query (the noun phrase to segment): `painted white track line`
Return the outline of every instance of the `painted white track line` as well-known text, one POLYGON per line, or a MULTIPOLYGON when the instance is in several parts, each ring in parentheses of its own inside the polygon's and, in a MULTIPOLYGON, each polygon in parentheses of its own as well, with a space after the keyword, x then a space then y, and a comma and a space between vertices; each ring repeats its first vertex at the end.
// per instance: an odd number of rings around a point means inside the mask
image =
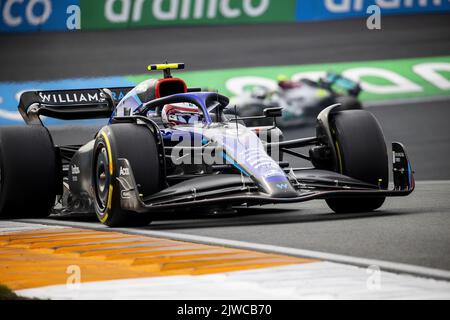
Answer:
POLYGON ((144 230, 122 229, 123 232, 145 235, 156 237, 162 237, 177 240, 194 242, 208 244, 220 245, 244 249, 283 254, 292 256, 310 258, 359 266, 363 267, 376 266, 383 270, 398 273, 404 273, 433 278, 446 280, 450 281, 450 271, 423 267, 379 260, 370 259, 327 253, 316 251, 254 243, 216 238, 167 232, 144 230))
POLYGON ((419 278, 408 275, 399 275, 386 272, 379 272, 375 277, 367 269, 329 262, 316 262, 278 267, 204 275, 190 276, 177 276, 131 279, 82 283, 77 287, 69 287, 65 285, 50 286, 16 291, 19 295, 44 299, 159 299, 182 300, 203 299, 226 300, 231 299, 235 300, 294 299, 414 299, 450 299, 450 282, 419 278))
MULTIPOLYGON (((375 267, 363 268, 346 264, 324 261, 242 271, 225 272, 206 275, 188 275, 126 279, 107 281, 83 282, 76 285, 57 285, 19 290, 16 291, 19 295, 32 298, 49 299, 166 299, 176 300, 197 299, 232 300, 256 299, 260 300, 271 299, 450 299, 450 282, 382 271, 375 267)), ((2 233, 22 230, 49 228, 54 222, 47 225, 12 221, 0 222, 0 230, 9 230, 2 233)), ((72 223, 73 227, 81 227, 94 229, 119 231, 131 233, 129 229, 108 229, 100 225, 94 228, 95 223, 81 223, 72 223)), ((158 236, 182 238, 180 234, 156 232, 158 236)), ((153 231, 141 230, 147 232, 132 232, 136 234, 153 234, 153 231)), ((214 239, 208 243, 219 241, 226 243, 222 239, 214 239)), ((81 281, 84 273, 80 273, 81 281)))
POLYGON ((402 274, 410 274, 423 277, 428 277, 450 281, 450 271, 412 265, 381 260, 362 258, 316 251, 262 244, 233 240, 171 232, 155 231, 146 229, 128 228, 109 228, 99 223, 93 223, 66 221, 47 219, 32 220, 26 219, 24 220, 17 220, 23 222, 75 227, 95 229, 105 231, 111 231, 169 239, 183 241, 237 248, 251 250, 281 254, 298 257, 310 258, 353 265, 363 267, 376 266, 382 270, 402 274))
MULTIPOLYGON (((0 234, 5 233, 16 232, 34 230, 44 229, 48 228, 48 225, 40 224, 36 223, 32 224, 19 223, 14 221, 6 221, 2 220, 4 221, 0 221, 0 234)), ((56 226, 56 228, 65 228, 65 226, 56 226)))
POLYGON ((419 180, 421 181, 416 181, 416 185, 446 185, 450 184, 450 180, 419 180))

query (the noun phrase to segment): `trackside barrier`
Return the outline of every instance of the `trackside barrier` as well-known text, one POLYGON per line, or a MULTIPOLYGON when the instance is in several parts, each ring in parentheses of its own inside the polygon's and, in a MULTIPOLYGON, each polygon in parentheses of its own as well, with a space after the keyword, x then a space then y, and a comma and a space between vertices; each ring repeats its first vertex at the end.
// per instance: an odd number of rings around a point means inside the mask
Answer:
POLYGON ((440 12, 450 12, 450 1, 446 0, 0 0, 0 32, 59 31, 65 31, 81 29, 120 29, 161 26, 232 24, 307 21, 341 19, 368 16, 367 8, 372 5, 379 6, 383 15, 440 12))
POLYGON ((450 1, 446 0, 298 0, 296 12, 296 21, 302 22, 305 21, 326 20, 343 19, 355 17, 368 17, 367 9, 373 5, 379 6, 382 15, 399 15, 419 13, 450 12, 450 1))
POLYGON ((47 31, 64 31, 68 30, 67 23, 70 19, 70 12, 73 12, 74 6, 79 6, 79 0, 0 0, 0 32, 24 32, 47 31))

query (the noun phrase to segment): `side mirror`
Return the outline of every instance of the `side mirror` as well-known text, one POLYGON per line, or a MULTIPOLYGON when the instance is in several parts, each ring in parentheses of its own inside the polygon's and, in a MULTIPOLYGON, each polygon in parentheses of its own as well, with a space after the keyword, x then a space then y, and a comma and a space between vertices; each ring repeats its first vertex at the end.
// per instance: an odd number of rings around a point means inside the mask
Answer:
POLYGON ((270 108, 265 108, 263 111, 263 115, 266 117, 281 117, 282 115, 282 107, 274 107, 270 108))

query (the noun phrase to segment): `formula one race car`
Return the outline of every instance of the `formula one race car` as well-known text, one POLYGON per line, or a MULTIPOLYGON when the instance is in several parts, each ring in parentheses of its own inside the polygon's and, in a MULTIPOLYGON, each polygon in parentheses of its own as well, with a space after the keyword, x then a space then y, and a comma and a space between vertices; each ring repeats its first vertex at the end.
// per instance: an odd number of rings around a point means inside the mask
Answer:
POLYGON ((314 199, 324 199, 333 211, 340 213, 366 212, 379 208, 387 196, 406 196, 414 190, 414 177, 404 148, 400 143, 392 142, 394 188, 388 191, 388 153, 380 126, 372 114, 364 110, 339 111, 339 105, 332 105, 321 112, 317 118, 317 136, 283 141, 275 123, 281 112, 280 108, 266 109, 258 118, 272 118, 272 126, 248 128, 241 124, 244 119, 227 115, 223 112, 230 100, 222 95, 187 87, 183 80, 171 77, 171 69, 183 68, 183 64, 149 65, 150 70, 164 70, 164 78, 147 80, 132 88, 123 88, 26 92, 22 94, 18 108, 27 126, 0 127, 0 217, 44 217, 52 213, 95 213, 100 221, 109 226, 144 225, 149 223, 153 214, 187 209, 221 211, 243 206, 252 206, 265 204, 301 202, 314 199), (102 126, 43 126, 41 116, 69 120, 80 119, 109 118, 109 124, 102 126), (286 153, 311 161, 312 168, 294 168, 279 159, 278 153, 286 153), (118 92, 129 92, 119 101, 115 101, 118 92), (309 147, 308 155, 293 149, 309 147))
MULTIPOLYGON (((261 86, 257 86, 245 91, 241 94, 233 99, 233 104, 235 104, 237 114, 241 117, 247 117, 260 115, 265 108, 276 107, 283 107, 282 115, 277 123, 281 127, 285 127, 314 124, 319 113, 328 106, 338 103, 342 105, 341 110, 351 110, 362 109, 362 104, 358 99, 361 89, 360 84, 335 73, 327 73, 326 77, 322 78, 317 81, 313 81, 308 79, 290 80, 284 76, 280 76, 278 80, 278 87, 275 91, 261 86)), ((249 126, 268 125, 268 119, 251 119, 244 122, 249 126)))

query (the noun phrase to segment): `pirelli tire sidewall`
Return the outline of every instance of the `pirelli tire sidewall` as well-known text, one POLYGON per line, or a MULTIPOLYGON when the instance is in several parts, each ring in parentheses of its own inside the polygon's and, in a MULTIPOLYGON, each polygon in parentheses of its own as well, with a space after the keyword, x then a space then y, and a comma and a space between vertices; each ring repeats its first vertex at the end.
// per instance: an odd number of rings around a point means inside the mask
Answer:
POLYGON ((102 135, 100 133, 95 142, 93 158, 92 179, 93 183, 94 205, 96 213, 100 221, 104 222, 108 217, 109 212, 112 207, 112 198, 115 185, 114 182, 114 172, 111 172, 109 168, 110 166, 110 160, 112 164, 112 168, 114 168, 114 164, 112 161, 112 151, 109 146, 109 137, 108 140, 102 135), (100 203, 100 196, 97 190, 99 182, 98 179, 98 168, 100 160, 97 158, 105 154, 106 156, 106 160, 104 164, 104 173, 107 177, 104 184, 106 195, 103 203, 100 203))
POLYGON ((109 125, 101 129, 96 138, 93 153, 92 182, 93 180, 94 205, 97 217, 102 223, 111 227, 132 226, 146 225, 151 222, 149 215, 125 210, 121 209, 120 183, 117 178, 120 176, 120 167, 118 164, 118 159, 123 158, 128 159, 141 195, 146 196, 151 195, 157 192, 161 189, 161 171, 159 163, 159 157, 155 138, 149 129, 143 125, 127 123, 109 125), (103 204, 99 195, 99 171, 99 165, 100 159, 107 159, 106 178, 107 184, 106 188, 107 192, 105 203, 103 204), (107 155, 103 155, 105 151, 107 155))
POLYGON ((60 193, 61 175, 57 151, 46 128, 39 126, 13 126, 0 128, 0 217, 16 218, 31 217, 47 217, 55 203, 56 194, 60 193))

